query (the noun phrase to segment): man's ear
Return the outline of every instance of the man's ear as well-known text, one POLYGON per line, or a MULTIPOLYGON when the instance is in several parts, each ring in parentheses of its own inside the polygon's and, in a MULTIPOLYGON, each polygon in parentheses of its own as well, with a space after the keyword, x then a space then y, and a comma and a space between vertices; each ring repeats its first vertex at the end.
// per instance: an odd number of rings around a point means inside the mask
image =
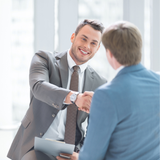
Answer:
POLYGON ((75 33, 72 34, 70 39, 73 44, 73 42, 75 37, 75 33))

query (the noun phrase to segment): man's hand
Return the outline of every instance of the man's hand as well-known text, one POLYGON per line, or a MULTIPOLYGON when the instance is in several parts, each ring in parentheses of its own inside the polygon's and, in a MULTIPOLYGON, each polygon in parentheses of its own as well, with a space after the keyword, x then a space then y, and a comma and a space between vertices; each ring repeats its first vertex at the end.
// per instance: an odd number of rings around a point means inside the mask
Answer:
POLYGON ((91 102, 94 92, 91 92, 87 91, 82 94, 79 94, 76 100, 76 102, 75 102, 78 107, 78 109, 83 111, 89 113, 90 109, 91 102))
MULTIPOLYGON (((69 160, 78 160, 78 156, 79 154, 75 152, 74 151, 72 155, 64 153, 61 154, 64 155, 68 157, 70 157, 70 159, 69 160)), ((63 158, 59 156, 55 157, 59 160, 68 160, 66 158, 63 158)))
MULTIPOLYGON (((76 100, 75 103, 78 107, 78 109, 83 111, 89 113, 90 109, 91 102, 94 92, 90 91, 86 91, 83 93, 81 93, 78 95, 76 100)), ((74 92, 72 91, 70 92, 69 93, 66 97, 65 102, 65 103, 70 104, 71 104, 70 97, 74 92)))
POLYGON ((92 91, 85 91, 83 94, 83 96, 89 96, 93 97, 94 92, 92 91))

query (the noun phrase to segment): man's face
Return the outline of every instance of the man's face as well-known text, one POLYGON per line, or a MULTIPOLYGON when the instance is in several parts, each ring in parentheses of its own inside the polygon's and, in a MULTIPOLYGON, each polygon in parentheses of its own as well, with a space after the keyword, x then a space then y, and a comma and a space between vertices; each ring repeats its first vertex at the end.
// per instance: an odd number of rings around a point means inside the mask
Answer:
POLYGON ((72 45, 70 51, 70 55, 77 65, 80 65, 86 62, 93 57, 98 50, 100 46, 101 36, 101 32, 93 29, 93 28, 88 25, 86 25, 82 28, 81 28, 76 36, 75 35, 74 33, 72 34, 71 39, 72 45))

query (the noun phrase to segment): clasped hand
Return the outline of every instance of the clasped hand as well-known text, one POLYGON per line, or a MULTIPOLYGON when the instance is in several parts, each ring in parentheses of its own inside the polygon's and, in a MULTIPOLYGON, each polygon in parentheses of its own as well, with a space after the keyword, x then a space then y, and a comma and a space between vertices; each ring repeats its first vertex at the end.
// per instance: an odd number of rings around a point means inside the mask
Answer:
POLYGON ((94 92, 88 91, 83 92, 85 93, 81 93, 78 95, 76 100, 75 103, 78 107, 78 110, 81 110, 88 113, 90 112, 90 108, 91 102, 94 92))
MULTIPOLYGON (((90 91, 86 91, 83 93, 78 94, 77 98, 75 102, 76 106, 77 104, 78 110, 82 110, 83 111, 89 113, 90 109, 91 102, 94 92, 90 91)), ((72 92, 68 92, 70 93, 66 96, 65 103, 70 104, 71 104, 70 97, 74 92, 75 91, 70 91, 72 92)))

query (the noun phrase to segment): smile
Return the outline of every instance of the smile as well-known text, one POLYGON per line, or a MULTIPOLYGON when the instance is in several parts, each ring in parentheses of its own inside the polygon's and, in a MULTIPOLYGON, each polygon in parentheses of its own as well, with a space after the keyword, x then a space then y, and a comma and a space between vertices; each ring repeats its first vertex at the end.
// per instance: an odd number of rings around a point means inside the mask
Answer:
POLYGON ((80 49, 81 52, 86 55, 89 53, 87 52, 86 52, 80 49))

